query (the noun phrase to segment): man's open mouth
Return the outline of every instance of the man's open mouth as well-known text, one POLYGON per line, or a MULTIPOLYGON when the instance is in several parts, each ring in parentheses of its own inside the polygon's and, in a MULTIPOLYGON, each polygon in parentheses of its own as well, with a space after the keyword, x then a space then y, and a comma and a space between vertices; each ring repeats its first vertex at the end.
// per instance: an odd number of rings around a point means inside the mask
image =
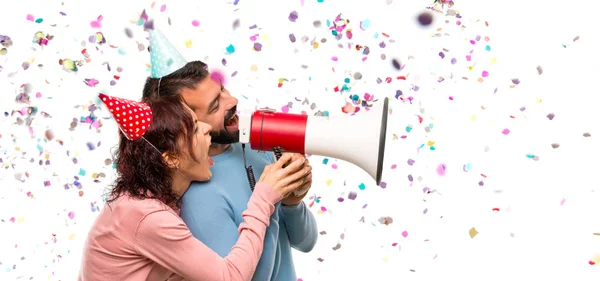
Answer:
POLYGON ((233 129, 237 129, 238 123, 238 118, 237 114, 233 114, 225 123, 226 128, 227 127, 231 127, 233 129))

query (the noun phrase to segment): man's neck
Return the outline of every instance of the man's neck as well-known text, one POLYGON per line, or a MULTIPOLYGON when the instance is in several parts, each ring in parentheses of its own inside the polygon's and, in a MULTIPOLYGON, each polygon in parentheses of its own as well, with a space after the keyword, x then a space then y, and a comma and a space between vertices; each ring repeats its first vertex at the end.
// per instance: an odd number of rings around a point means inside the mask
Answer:
POLYGON ((212 143, 209 149, 208 154, 210 157, 215 156, 221 154, 227 150, 230 146, 232 144, 222 144, 212 143))

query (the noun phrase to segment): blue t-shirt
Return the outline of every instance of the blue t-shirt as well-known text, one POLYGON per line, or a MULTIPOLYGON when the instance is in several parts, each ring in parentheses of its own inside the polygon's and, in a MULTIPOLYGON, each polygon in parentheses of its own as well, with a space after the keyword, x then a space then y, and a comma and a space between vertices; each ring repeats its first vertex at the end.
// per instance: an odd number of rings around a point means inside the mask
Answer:
MULTIPOLYGON (((211 169, 213 175, 209 182, 193 182, 182 198, 182 206, 180 214, 194 236, 223 257, 227 256, 239 238, 238 228, 242 220, 241 214, 246 209, 251 193, 244 165, 241 144, 237 143, 231 145, 224 153, 212 157, 215 162, 211 169)), ((297 281, 291 250, 292 247, 303 252, 309 252, 315 246, 318 234, 316 220, 303 201, 295 206, 282 206, 279 202, 270 220, 270 224, 266 232, 263 252, 252 280, 257 281, 297 281)), ((261 153, 246 148, 247 163, 253 167, 256 180, 260 178, 265 166, 273 162, 274 158, 272 153, 261 153)))

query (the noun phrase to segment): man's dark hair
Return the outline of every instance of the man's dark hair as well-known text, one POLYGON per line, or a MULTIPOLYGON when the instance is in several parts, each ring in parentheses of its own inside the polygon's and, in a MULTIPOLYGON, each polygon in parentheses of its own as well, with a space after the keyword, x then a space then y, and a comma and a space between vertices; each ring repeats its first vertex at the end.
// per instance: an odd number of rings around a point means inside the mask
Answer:
POLYGON ((180 69, 162 78, 163 79, 148 77, 146 80, 143 90, 143 99, 182 94, 181 91, 185 89, 195 89, 198 83, 210 75, 206 64, 200 61, 193 61, 188 63, 180 69), (159 87, 159 79, 160 81, 160 90, 159 87))

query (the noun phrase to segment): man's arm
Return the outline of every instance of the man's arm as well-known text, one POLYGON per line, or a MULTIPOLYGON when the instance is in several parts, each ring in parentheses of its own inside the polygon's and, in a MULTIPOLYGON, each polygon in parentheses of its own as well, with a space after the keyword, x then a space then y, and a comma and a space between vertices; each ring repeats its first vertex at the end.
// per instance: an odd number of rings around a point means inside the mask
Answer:
POLYGON ((281 206, 282 217, 286 225, 287 233, 292 247, 302 252, 307 253, 311 251, 316 244, 318 236, 318 230, 315 217, 305 204, 303 201, 298 204, 289 206, 281 206))
MULTIPOLYGON (((180 215, 188 227, 195 238, 201 241, 216 252, 222 257, 226 257, 238 240, 239 234, 234 212, 230 202, 226 199, 224 195, 216 191, 212 188, 206 188, 202 186, 197 186, 188 190, 181 208, 180 215)), ((272 247, 277 244, 279 230, 277 204, 276 209, 271 217, 269 226, 266 231, 265 237, 263 242, 265 247, 252 280, 270 280, 274 268, 275 252, 272 247)))
MULTIPOLYGON (((318 229, 315 217, 302 200, 299 204, 286 206, 284 205, 280 205, 282 213, 281 217, 285 222, 289 240, 292 247, 302 252, 310 252, 316 244, 318 237, 318 229)), ((272 162, 276 161, 275 157, 273 153, 267 153, 267 159, 272 162)))

